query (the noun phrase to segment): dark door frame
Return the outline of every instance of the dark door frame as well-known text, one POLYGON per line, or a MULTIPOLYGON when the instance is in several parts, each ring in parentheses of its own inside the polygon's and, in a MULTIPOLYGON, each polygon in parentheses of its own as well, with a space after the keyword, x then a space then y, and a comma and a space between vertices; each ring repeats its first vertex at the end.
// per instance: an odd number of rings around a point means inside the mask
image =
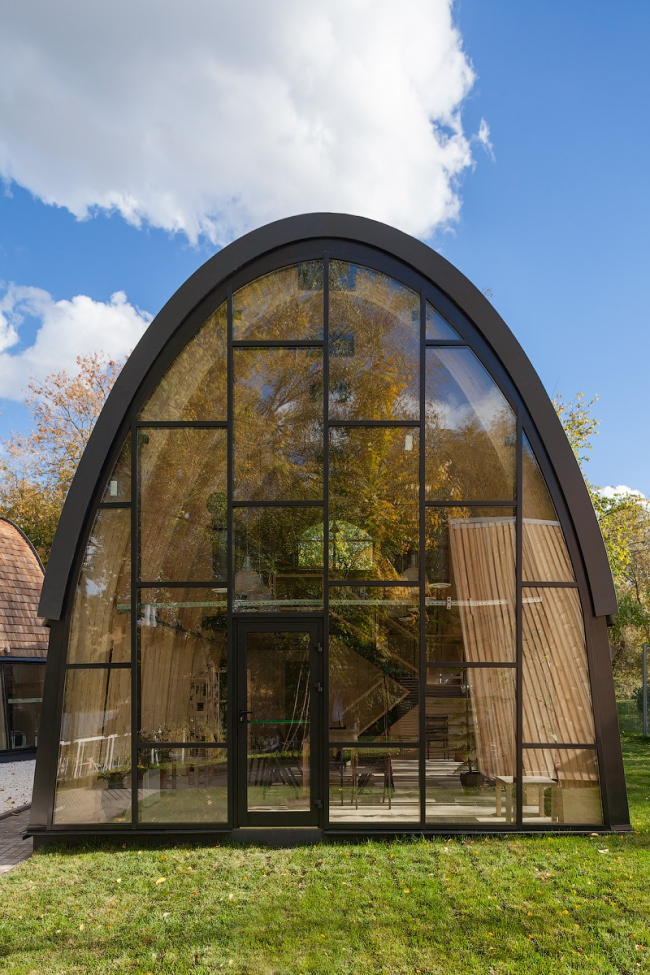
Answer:
POLYGON ((235 796, 235 827, 251 827, 322 826, 324 813, 323 778, 323 758, 325 754, 324 718, 323 628, 321 620, 313 617, 297 618, 278 615, 275 619, 233 618, 236 664, 235 693, 233 697, 233 719, 236 730, 232 780, 235 796), (248 633, 305 632, 310 634, 310 810, 300 812, 250 812, 247 807, 247 722, 242 713, 247 708, 247 684, 246 651, 248 633))

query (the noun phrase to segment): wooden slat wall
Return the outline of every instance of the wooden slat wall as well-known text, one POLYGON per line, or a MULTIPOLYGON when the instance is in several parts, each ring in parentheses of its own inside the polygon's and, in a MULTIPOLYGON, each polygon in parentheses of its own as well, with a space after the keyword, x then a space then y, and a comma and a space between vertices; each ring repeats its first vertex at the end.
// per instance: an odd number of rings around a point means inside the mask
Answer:
MULTIPOLYGON (((524 667, 523 674, 523 736, 525 741, 560 742, 593 743, 594 727, 581 607, 576 589, 524 589, 523 626, 524 667)), ((450 519, 450 544, 467 662, 514 661, 515 593, 514 558, 515 524, 512 518, 450 519)), ((512 704, 493 695, 491 671, 470 670, 479 760, 486 775, 514 774, 507 746, 513 736, 508 731, 513 718, 512 704)), ((524 521, 523 542, 530 578, 542 581, 565 581, 570 568, 566 546, 557 522, 524 521)), ((567 762, 575 764, 575 754, 540 751, 537 762, 552 777, 560 777, 567 762)), ((595 774, 585 766, 580 776, 595 774)))

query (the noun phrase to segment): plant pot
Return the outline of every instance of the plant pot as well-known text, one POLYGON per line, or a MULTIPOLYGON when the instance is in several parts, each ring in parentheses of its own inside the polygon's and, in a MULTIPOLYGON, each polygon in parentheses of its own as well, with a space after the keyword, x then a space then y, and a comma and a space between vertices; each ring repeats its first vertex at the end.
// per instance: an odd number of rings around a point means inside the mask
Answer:
POLYGON ((485 781, 485 776, 480 771, 467 771, 460 773, 460 780, 461 784, 464 789, 477 789, 483 785, 485 781))

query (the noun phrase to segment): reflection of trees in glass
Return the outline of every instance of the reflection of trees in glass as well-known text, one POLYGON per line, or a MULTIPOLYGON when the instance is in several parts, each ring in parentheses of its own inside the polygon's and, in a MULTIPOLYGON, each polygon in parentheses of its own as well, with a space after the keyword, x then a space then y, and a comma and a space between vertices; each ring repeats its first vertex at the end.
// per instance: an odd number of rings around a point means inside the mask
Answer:
POLYGON ((103 509, 98 512, 87 546, 74 604, 69 649, 69 662, 114 663, 130 662, 130 600, 131 596, 130 511, 126 509, 103 509))
POLYGON ((323 261, 309 261, 279 269, 256 279, 235 293, 233 297, 233 334, 235 340, 250 340, 254 338, 265 340, 294 340, 303 338, 312 340, 322 338, 323 322, 323 261))
POLYGON ((236 349, 234 353, 235 388, 234 393, 235 422, 234 429, 234 494, 238 500, 317 500, 322 498, 323 450, 322 351, 317 349, 236 349))
POLYGON ((271 507, 235 509, 235 587, 237 597, 251 600, 322 599, 323 551, 323 508, 295 508, 271 507))
POLYGON ((207 581, 213 578, 215 544, 220 550, 219 532, 224 529, 214 528, 214 509, 219 494, 226 495, 226 431, 219 429, 152 429, 140 433, 140 575, 145 580, 207 581))
POLYGON ((141 411, 140 419, 155 420, 225 420, 227 416, 227 323, 226 303, 224 303, 212 314, 176 358, 141 411))
POLYGON ((515 491, 516 419, 514 413, 501 392, 474 354, 467 348, 429 348, 427 352, 427 378, 425 412, 426 432, 426 497, 451 500, 512 499, 515 491))
POLYGON ((330 525, 345 523, 348 527, 346 533, 359 532, 372 538, 372 565, 367 565, 368 549, 358 553, 363 562, 341 562, 338 554, 336 533, 330 539, 330 569, 356 578, 367 577, 398 579, 403 572, 412 565, 412 556, 418 552, 418 512, 419 456, 417 431, 392 428, 333 428, 330 438, 330 525))
POLYGON ((339 261, 330 261, 330 349, 330 417, 338 419, 419 419, 419 296, 396 280, 373 270, 339 261))
POLYGON ((212 519, 211 531, 212 549, 212 563, 213 577, 218 580, 226 580, 228 576, 227 553, 227 531, 228 527, 227 512, 227 494, 222 491, 212 492, 205 503, 212 519))

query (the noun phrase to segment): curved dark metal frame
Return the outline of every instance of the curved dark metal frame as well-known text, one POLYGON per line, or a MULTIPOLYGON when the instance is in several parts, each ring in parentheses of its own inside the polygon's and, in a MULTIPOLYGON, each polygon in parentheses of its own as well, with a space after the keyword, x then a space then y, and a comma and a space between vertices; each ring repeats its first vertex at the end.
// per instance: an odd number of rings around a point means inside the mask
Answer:
MULTIPOLYGON (((135 434, 134 416, 170 364, 213 310, 251 279, 279 267, 332 253, 333 257, 370 266, 396 277, 420 293, 425 284, 428 297, 481 359, 518 415, 518 442, 526 434, 543 471, 567 539, 584 611, 605 824, 610 830, 630 829, 605 618, 617 612, 616 598, 603 541, 582 475, 546 391, 515 337, 486 298, 452 265, 423 243, 391 227, 360 217, 323 213, 288 218, 256 230, 223 249, 194 273, 158 314, 125 365, 98 420, 72 484, 54 541, 38 613, 51 624, 42 724, 43 730, 36 773, 30 829, 43 840, 79 835, 189 833, 223 832, 195 827, 162 829, 137 826, 51 827, 67 646, 69 606, 92 522, 107 477, 130 427, 135 434)), ((353 828, 350 833, 391 832, 473 832, 465 828, 414 825, 403 828, 353 828)), ((530 833, 548 826, 521 825, 521 795, 518 801, 518 826, 530 833)), ((518 620, 517 673, 521 674, 521 624, 518 620)), ((554 825, 557 831, 579 831, 586 826, 554 825)), ((522 593, 521 559, 518 551, 517 591, 522 593)), ((517 693, 517 726, 520 733, 522 697, 517 693)), ((521 736, 519 732, 517 774, 521 775, 521 736)), ((230 633, 229 668, 235 664, 230 633)), ((520 497, 516 503, 518 521, 522 517, 520 497)))

